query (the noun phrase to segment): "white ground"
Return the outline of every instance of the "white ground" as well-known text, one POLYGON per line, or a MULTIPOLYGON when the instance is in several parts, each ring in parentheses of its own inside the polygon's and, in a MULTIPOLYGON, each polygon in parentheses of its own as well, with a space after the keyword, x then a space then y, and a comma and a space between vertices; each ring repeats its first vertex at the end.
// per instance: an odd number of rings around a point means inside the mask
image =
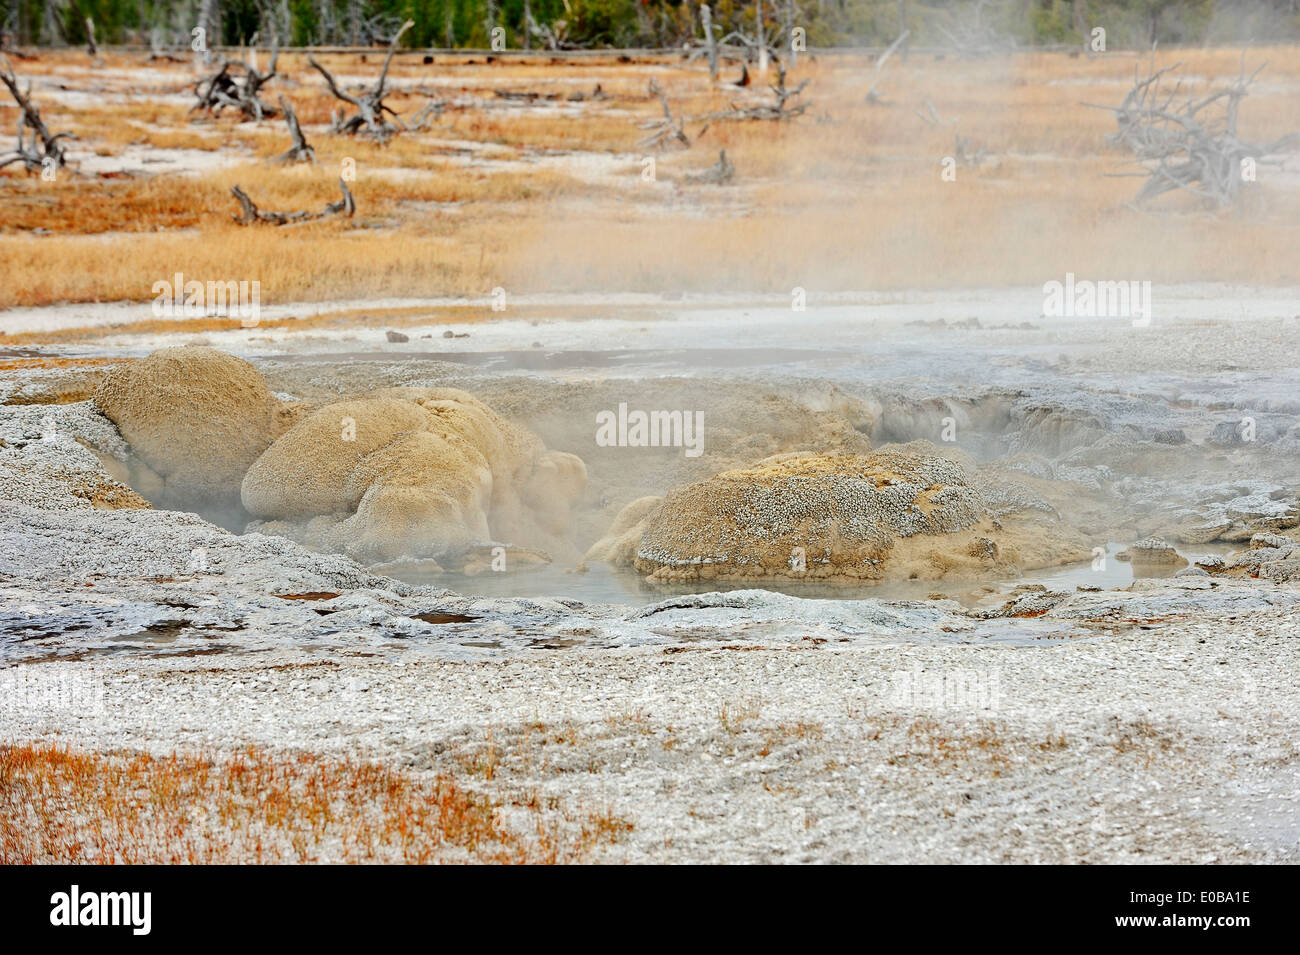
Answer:
MULTIPOLYGON (((690 597, 648 608, 581 605, 545 599, 476 600, 367 575, 344 558, 319 556, 277 538, 232 536, 185 514, 63 509, 59 491, 0 483, 0 739, 49 739, 100 749, 310 748, 389 760, 419 772, 456 771, 489 744, 502 760, 496 777, 476 784, 496 794, 538 788, 572 806, 613 809, 634 827, 605 853, 610 861, 1300 862, 1300 585, 1187 577, 1076 593, 1038 618, 976 619, 954 602, 811 601, 756 593, 690 597), (413 617, 433 610, 469 614, 471 622, 433 625, 413 617), (332 601, 284 601, 274 594, 337 591, 332 601)), ((1261 509, 1295 499, 1294 436, 1242 451, 1201 445, 1212 428, 1249 410, 1284 436, 1299 412, 1294 293, 1202 287, 1157 291, 1153 328, 1041 319, 1041 290, 812 299, 800 345, 822 353, 801 371, 870 391, 885 406, 909 395, 971 396, 991 388, 1021 395, 1125 436, 1107 446, 1113 468, 1133 443, 1240 471, 1176 484, 1139 475, 1107 477, 1140 510, 1259 499, 1261 509), (1173 452, 1148 437, 1170 427, 1188 433, 1173 452), (979 331, 946 326, 978 317, 979 331)), ((406 344, 388 345, 380 330, 204 336, 248 356, 384 354, 385 381, 426 375, 419 351, 563 350, 789 348, 790 311, 780 303, 631 297, 609 301, 609 318, 573 322, 466 324, 470 338, 443 339, 436 319, 406 344)), ((69 435, 112 444, 84 405, 0 407, 0 433, 16 457, 37 445, 45 416, 65 434, 39 452, 77 454, 69 435)), ((48 328, 127 320, 140 312, 97 306, 4 314, 0 328, 48 328)), ((57 350, 140 354, 164 342, 124 330, 115 340, 57 350)))

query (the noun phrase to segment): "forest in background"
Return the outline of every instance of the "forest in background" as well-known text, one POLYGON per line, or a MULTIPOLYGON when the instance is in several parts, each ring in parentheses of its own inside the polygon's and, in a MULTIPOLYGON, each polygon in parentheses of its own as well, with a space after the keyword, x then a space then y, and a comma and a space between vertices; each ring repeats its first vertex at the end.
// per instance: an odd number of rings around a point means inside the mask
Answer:
MULTIPOLYGON (((195 27, 204 26, 211 46, 269 43, 273 36, 282 46, 363 46, 387 42, 407 18, 415 24, 401 39, 407 48, 491 48, 496 27, 497 46, 511 49, 672 48, 703 38, 699 5, 681 0, 0 0, 0 39, 9 46, 85 46, 92 30, 96 43, 147 45, 156 51, 189 49, 195 27)), ((1083 44, 1098 26, 1106 31, 1107 49, 1140 48, 1154 44, 1276 43, 1300 38, 1300 0, 716 0, 710 7, 715 38, 752 53, 761 44, 777 50, 788 47, 798 27, 808 47, 884 46, 908 29, 910 44, 976 53, 1023 47, 1083 44)))

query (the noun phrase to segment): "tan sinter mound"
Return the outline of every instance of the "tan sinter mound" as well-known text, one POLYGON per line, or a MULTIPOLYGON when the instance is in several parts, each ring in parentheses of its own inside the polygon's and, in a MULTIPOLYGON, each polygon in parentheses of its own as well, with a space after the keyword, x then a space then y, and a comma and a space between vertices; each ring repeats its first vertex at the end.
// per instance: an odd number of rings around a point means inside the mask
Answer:
POLYGON ((661 501, 639 499, 621 513, 608 535, 590 550, 587 557, 631 566, 658 580, 740 578, 935 579, 953 571, 1025 568, 1087 557, 1086 543, 1045 513, 1049 509, 1032 499, 1020 511, 1008 509, 1001 494, 997 513, 992 513, 975 469, 958 456, 946 456, 924 441, 864 454, 796 453, 769 458, 750 468, 730 471, 673 490, 661 501))
POLYGON ((580 458, 546 449, 537 437, 507 421, 467 393, 453 389, 399 388, 380 391, 367 398, 326 405, 296 425, 261 456, 243 479, 242 498, 245 509, 269 522, 253 528, 283 534, 319 549, 346 553, 360 560, 384 561, 407 557, 440 557, 461 552, 473 544, 494 541, 564 551, 570 504, 586 486, 586 470, 580 458))
POLYGON ((290 424, 293 412, 272 396, 258 371, 246 361, 210 348, 189 346, 163 349, 143 359, 112 368, 94 395, 95 405, 115 423, 151 480, 139 474, 132 482, 161 503, 186 506, 226 503, 237 498, 238 485, 248 467, 290 424))

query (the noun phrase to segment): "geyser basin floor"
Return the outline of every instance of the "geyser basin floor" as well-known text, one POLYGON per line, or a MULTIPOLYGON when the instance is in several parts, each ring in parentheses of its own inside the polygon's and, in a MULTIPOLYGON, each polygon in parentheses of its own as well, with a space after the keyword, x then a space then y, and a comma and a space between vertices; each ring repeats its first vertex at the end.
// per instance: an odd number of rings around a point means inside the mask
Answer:
MULTIPOLYGON (((40 510, 6 502, 0 510, 0 740, 46 739, 97 749, 232 751, 257 743, 281 750, 361 753, 424 773, 471 772, 476 789, 505 799, 524 791, 615 812, 634 827, 600 852, 610 861, 1300 861, 1300 713, 1292 677, 1300 666, 1300 589, 1261 581, 1140 579, 1113 555, 1141 533, 1097 538, 1110 552, 1104 572, 1083 564, 1024 576, 1072 596, 1040 617, 976 620, 956 604, 796 597, 740 591, 657 599, 602 568, 580 578, 556 564, 512 595, 464 596, 451 576, 413 587, 276 538, 229 534, 180 513, 40 510), (190 564, 196 547, 207 555, 205 572, 190 564)), ((1074 457, 1081 474, 1104 460, 1119 504, 1143 519, 1210 501, 1219 482, 1265 482, 1294 495, 1297 451, 1276 435, 1252 447, 1207 445, 1216 427, 1244 417, 1295 425, 1300 325, 1286 294, 1203 289, 1175 298, 1148 330, 1107 322, 1041 320, 1034 294, 919 296, 921 301, 811 310, 798 349, 725 368, 712 351, 734 343, 788 349, 789 310, 669 305, 603 321, 401 326, 435 338, 389 346, 382 325, 338 335, 279 329, 203 336, 252 358, 278 391, 309 397, 425 380, 464 388, 525 416, 553 389, 605 382, 602 401, 672 374, 716 385, 739 379, 816 402, 833 385, 877 402, 873 443, 928 436, 954 408, 971 416, 955 443, 988 461, 1034 453, 1058 465, 1075 439, 1088 442, 1074 457), (511 371, 509 353, 554 355, 533 372, 511 371), (468 361, 426 360, 413 352, 430 346, 468 361), (1181 428, 1187 443, 1162 446, 1153 436, 1181 428), (611 356, 587 366, 571 358, 584 351, 611 356), (1028 406, 1045 409, 1042 418, 1010 419, 1028 406)), ((135 337, 124 327, 109 338, 36 351, 128 358, 193 336, 135 337)), ((62 369, 4 370, 0 391, 26 400, 62 369)), ((978 585, 938 580, 907 583, 874 596, 960 595, 978 585)), ((41 419, 59 408, 0 407, 0 420, 39 441, 41 419)), ((591 441, 595 426, 582 402, 557 406, 574 439, 591 441)), ((1178 545, 1188 558, 1220 547, 1178 545)))

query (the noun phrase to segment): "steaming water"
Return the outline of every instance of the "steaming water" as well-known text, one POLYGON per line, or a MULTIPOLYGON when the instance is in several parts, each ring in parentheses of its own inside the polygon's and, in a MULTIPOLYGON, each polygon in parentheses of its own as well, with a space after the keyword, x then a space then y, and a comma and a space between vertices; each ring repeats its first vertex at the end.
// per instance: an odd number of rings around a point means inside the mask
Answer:
MULTIPOLYGON (((1103 566, 1095 570, 1092 561, 1027 572, 1020 576, 993 577, 982 580, 913 580, 870 583, 835 583, 787 581, 722 581, 651 583, 633 572, 614 569, 597 562, 584 574, 553 565, 516 573, 486 573, 479 575, 435 574, 414 569, 385 571, 389 576, 418 585, 447 588, 467 596, 498 598, 527 597, 567 598, 595 604, 648 605, 676 595, 737 590, 763 589, 809 599, 837 599, 926 600, 930 594, 941 593, 970 607, 1000 604, 1008 591, 1022 584, 1042 584, 1050 590, 1072 590, 1077 587, 1124 588, 1139 577, 1170 577, 1180 568, 1160 569, 1134 566, 1114 558, 1126 545, 1110 541, 1103 566)), ((1183 553, 1193 563, 1205 555, 1230 553, 1230 546, 1204 545, 1196 553, 1183 553)))

